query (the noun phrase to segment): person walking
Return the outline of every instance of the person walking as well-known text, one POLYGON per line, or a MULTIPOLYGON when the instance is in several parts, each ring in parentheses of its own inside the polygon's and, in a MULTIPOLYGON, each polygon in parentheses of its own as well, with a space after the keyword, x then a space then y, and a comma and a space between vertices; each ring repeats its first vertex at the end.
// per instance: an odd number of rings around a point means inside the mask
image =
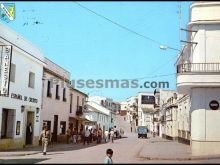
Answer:
POLYGON ((84 146, 86 141, 89 146, 89 143, 90 131, 87 126, 86 129, 84 139, 84 146))
POLYGON ((70 142, 71 136, 71 131, 70 127, 69 127, 66 132, 67 134, 67 144, 71 143, 70 142))
POLYGON ((72 135, 73 137, 73 143, 76 144, 77 142, 77 132, 75 127, 72 134, 74 135, 72 135))
POLYGON ((105 164, 113 164, 112 155, 113 157, 113 150, 111 149, 107 149, 106 152, 106 157, 104 163, 105 164))
POLYGON ((114 133, 113 128, 110 132, 110 140, 113 144, 114 142, 114 133))
POLYGON ((108 139, 109 135, 109 132, 106 128, 105 135, 105 141, 107 144, 109 137, 108 139))
POLYGON ((40 139, 38 140, 42 141, 43 156, 44 155, 46 155, 48 144, 51 140, 52 136, 50 130, 49 131, 47 126, 44 126, 42 131, 40 135, 40 139))
POLYGON ((101 128, 99 128, 98 133, 98 135, 97 144, 101 143, 102 137, 102 132, 101 128))

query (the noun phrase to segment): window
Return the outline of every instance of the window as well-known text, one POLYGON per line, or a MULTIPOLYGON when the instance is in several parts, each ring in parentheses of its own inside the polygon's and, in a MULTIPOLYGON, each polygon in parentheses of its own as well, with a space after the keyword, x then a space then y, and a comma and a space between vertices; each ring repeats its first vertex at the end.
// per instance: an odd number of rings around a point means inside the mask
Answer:
POLYGON ((77 108, 78 110, 79 102, 79 96, 77 96, 77 108))
POLYGON ((60 99, 59 92, 59 85, 56 85, 56 99, 59 100, 60 99))
POLYGON ((52 97, 51 90, 51 81, 48 81, 47 86, 47 97, 52 97))
POLYGON ((71 92, 70 97, 70 113, 72 113, 72 102, 73 94, 71 92))
POLYGON ((64 88, 63 91, 63 101, 66 102, 66 88, 64 88))
POLYGON ((10 73, 10 80, 11 82, 15 82, 15 78, 16 66, 15 64, 11 64, 10 73))
POLYGON ((84 106, 84 102, 85 102, 83 97, 82 100, 82 106, 84 106))
POLYGON ((35 84, 35 73, 31 72, 29 72, 29 82, 28 87, 33 88, 34 88, 35 84))

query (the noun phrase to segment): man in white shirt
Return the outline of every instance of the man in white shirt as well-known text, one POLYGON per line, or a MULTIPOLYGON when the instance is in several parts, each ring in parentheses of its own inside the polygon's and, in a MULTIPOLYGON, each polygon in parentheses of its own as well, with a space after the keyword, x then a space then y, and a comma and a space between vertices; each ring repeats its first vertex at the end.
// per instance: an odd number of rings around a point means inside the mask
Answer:
POLYGON ((88 146, 89 144, 89 140, 90 132, 87 126, 86 128, 84 141, 84 145, 85 145, 85 141, 87 141, 88 146))
POLYGON ((105 132, 105 141, 107 144, 108 140, 109 133, 107 129, 105 132))
POLYGON ((114 133, 113 129, 111 129, 110 134, 110 139, 112 142, 113 144, 114 140, 114 133))

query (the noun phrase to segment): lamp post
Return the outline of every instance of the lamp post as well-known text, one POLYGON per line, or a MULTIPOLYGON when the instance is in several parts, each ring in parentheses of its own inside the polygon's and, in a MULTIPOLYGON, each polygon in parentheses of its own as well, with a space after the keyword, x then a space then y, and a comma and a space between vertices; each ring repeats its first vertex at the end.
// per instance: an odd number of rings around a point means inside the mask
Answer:
POLYGON ((181 52, 181 51, 175 48, 170 47, 165 45, 160 45, 160 49, 164 50, 171 49, 176 51, 181 52))

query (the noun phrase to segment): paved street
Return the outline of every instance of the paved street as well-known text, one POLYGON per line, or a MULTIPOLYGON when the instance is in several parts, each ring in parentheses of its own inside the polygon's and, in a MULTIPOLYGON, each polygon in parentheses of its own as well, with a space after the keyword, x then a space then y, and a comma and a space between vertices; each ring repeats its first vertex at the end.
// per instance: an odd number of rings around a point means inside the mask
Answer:
POLYGON ((128 122, 124 121, 122 117, 118 117, 117 123, 118 127, 124 129, 127 137, 121 139, 117 139, 114 143, 101 144, 97 145, 96 143, 90 144, 89 146, 80 144, 81 145, 69 144, 61 144, 51 148, 46 156, 43 156, 41 152, 39 147, 34 149, 34 151, 30 151, 30 148, 26 151, 12 152, 0 152, 0 163, 14 163, 18 164, 23 163, 103 163, 105 156, 105 152, 107 148, 112 148, 114 152, 113 157, 114 163, 184 163, 216 163, 220 162, 220 157, 204 158, 196 158, 199 160, 187 160, 192 157, 190 155, 190 150, 189 146, 175 142, 169 141, 164 139, 151 137, 147 139, 138 139, 136 133, 130 133, 130 126, 128 122))

